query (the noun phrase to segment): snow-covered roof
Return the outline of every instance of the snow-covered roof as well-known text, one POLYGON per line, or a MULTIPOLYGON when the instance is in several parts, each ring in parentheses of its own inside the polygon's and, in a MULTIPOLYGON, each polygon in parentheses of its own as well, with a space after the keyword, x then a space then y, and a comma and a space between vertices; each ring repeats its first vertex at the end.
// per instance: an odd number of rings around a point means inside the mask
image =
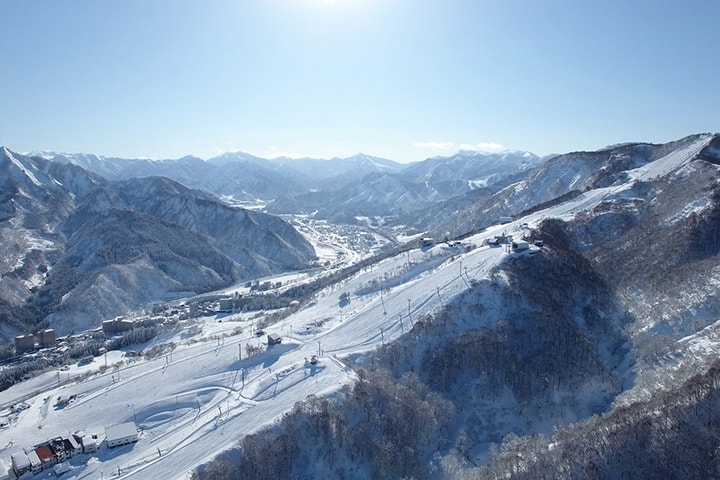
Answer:
POLYGON ((67 463, 65 461, 54 466, 54 471, 55 475, 59 476, 67 472, 72 470, 72 467, 67 463))
POLYGON ((41 463, 40 459, 35 450, 30 450, 32 451, 27 452, 27 458, 28 458, 31 465, 40 465, 41 463))
POLYGON ((78 442, 75 438, 75 437, 71 435, 66 439, 70 444, 72 448, 76 450, 81 448, 78 442))
POLYGON ((11 459, 13 464, 17 470, 22 470, 22 469, 30 467, 30 460, 25 452, 19 452, 19 453, 12 455, 11 459))
POLYGON ((119 424, 106 427, 106 437, 108 442, 110 443, 117 440, 138 435, 137 434, 137 428, 134 422, 128 422, 119 424))

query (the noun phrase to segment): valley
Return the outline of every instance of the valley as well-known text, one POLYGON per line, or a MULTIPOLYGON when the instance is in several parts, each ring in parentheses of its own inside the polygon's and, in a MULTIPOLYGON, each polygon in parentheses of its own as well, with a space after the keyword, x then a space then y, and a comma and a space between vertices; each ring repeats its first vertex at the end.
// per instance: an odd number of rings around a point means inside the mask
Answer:
POLYGON ((553 2, 434 2, 355 0, 0 2, 2 75, 0 129, 0 480, 575 480, 720 479, 720 104, 716 41, 720 2, 553 2))
MULTIPOLYGON (((652 318, 631 317, 611 293, 607 300, 595 272, 564 280, 569 294, 542 284, 546 268, 570 268, 574 275, 593 264, 568 248, 587 236, 585 223, 612 212, 624 212, 628 201, 637 201, 637 189, 657 181, 657 192, 672 178, 690 179, 700 152, 706 152, 714 136, 698 136, 634 168, 626 169, 617 181, 587 189, 524 215, 516 215, 456 238, 437 238, 422 246, 418 236, 403 236, 375 228, 335 224, 306 215, 283 216, 315 249, 315 267, 257 277, 255 283, 271 285, 268 298, 305 285, 308 295, 279 309, 217 311, 218 299, 252 296, 248 281, 167 302, 169 310, 177 312, 155 338, 36 376, 0 392, 0 459, 9 467, 12 456, 50 439, 81 431, 98 435, 99 450, 72 458, 62 479, 121 478, 190 478, 224 452, 232 452, 244 437, 272 429, 301 402, 315 397, 340 401, 377 361, 388 360, 387 369, 414 371, 461 410, 465 404, 471 413, 453 413, 466 424, 449 432, 472 443, 444 449, 445 459, 453 459, 462 450, 468 471, 488 461, 496 444, 511 434, 552 434, 552 430, 612 409, 615 397, 626 406, 655 394, 651 379, 666 378, 666 370, 685 370, 673 380, 682 383, 706 364, 683 354, 686 348, 709 359, 720 350, 714 331, 714 316, 703 313, 694 316, 695 336, 682 339, 666 337, 667 357, 654 363, 641 333, 654 325, 652 318), (499 380, 475 363, 459 366, 484 372, 474 379, 452 369, 455 341, 494 345, 481 334, 518 335, 518 339, 536 335, 516 352, 497 351, 514 363, 539 354, 551 362, 540 318, 569 336, 556 341, 587 364, 565 376, 560 368, 547 371, 544 378, 499 380), (107 427, 132 421, 138 430, 138 442, 112 449, 102 442, 107 427), (537 391, 548 398, 524 398, 521 391, 537 391), (522 238, 530 245, 513 248, 522 238), (436 364, 424 360, 430 353, 436 364), (472 387, 458 389, 467 380, 472 387)), ((517 209, 528 209, 527 198, 542 204, 546 192, 518 182, 496 193, 517 209)), ((334 473, 319 466, 312 473, 317 478, 333 478, 334 473)), ((372 473, 360 464, 353 478, 368 477, 372 473)), ((519 363, 517 373, 525 375, 543 365, 527 368, 519 363)), ((589 174, 568 181, 569 192, 589 174)), ((54 478, 50 470, 37 473, 34 478, 54 478)), ((589 250, 593 245, 578 243, 577 250, 589 250)), ((702 212, 704 203, 690 200, 702 212)), ((668 218, 681 219, 671 211, 668 218)))
POLYGON ((61 375, 73 377, 96 369, 105 359, 97 356, 93 365, 74 366, 61 374, 50 372, 0 393, 0 404, 9 405, 23 399, 28 408, 17 415, 4 411, 7 425, 0 433, 6 464, 13 452, 69 431, 104 432, 104 426, 135 420, 142 432, 137 445, 104 451, 85 465, 74 465, 73 475, 64 478, 98 478, 98 472, 105 472, 105 478, 114 478, 119 469, 121 478, 177 478, 232 445, 238 437, 266 426, 308 395, 330 395, 356 376, 342 361, 344 357, 361 355, 386 342, 393 342, 411 329, 417 320, 441 308, 442 304, 468 287, 469 282, 485 278, 490 268, 509 255, 504 248, 485 246, 486 240, 500 231, 520 230, 519 222, 492 229, 452 246, 442 243, 423 249, 416 248, 373 265, 342 282, 318 293, 308 305, 284 320, 267 327, 263 335, 254 334, 254 319, 242 314, 221 314, 181 321, 174 330, 141 347, 146 351, 161 344, 173 344, 171 351, 152 359, 124 357, 121 351, 107 352, 107 369, 58 388, 54 387, 61 375), (280 334, 283 343, 266 347, 264 351, 247 358, 246 345, 264 346, 268 332, 280 334), (56 398, 74 396, 75 400, 63 409, 52 408, 56 398), (338 297, 348 291, 350 300, 344 306, 338 297), (21 446, 16 439, 35 439, 21 446), (43 390, 29 399, 28 391, 43 390), (89 423, 87 419, 102 419, 102 423, 89 423), (312 356, 319 358, 316 364, 308 363, 312 356))

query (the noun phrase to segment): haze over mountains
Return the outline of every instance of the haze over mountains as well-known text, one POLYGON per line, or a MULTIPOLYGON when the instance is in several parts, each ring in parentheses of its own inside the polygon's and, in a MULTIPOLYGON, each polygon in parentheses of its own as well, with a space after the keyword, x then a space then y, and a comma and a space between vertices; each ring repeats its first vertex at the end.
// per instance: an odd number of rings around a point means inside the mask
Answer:
POLYGON ((301 215, 336 224, 360 225, 384 236, 393 244, 406 232, 426 233, 438 238, 457 237, 493 224, 502 216, 512 216, 623 180, 628 169, 643 165, 694 140, 694 136, 664 145, 626 144, 595 152, 583 152, 540 158, 528 152, 485 153, 462 151, 450 157, 436 157, 408 165, 360 154, 344 159, 264 159, 243 153, 227 153, 206 161, 195 157, 165 160, 107 158, 90 154, 44 154, 29 157, 3 149, 2 161, 6 172, 3 190, 5 216, 4 236, 22 241, 4 242, 5 261, 1 298, 10 305, 20 305, 32 296, 35 305, 61 319, 65 310, 74 318, 85 318, 73 327, 183 292, 210 291, 241 279, 256 278, 276 271, 308 267, 314 257, 311 246, 284 221, 259 213, 258 208, 274 215, 301 215), (149 273, 162 281, 151 289, 144 285, 149 273), (111 285, 102 296, 95 291, 102 279, 111 285), (251 205, 255 211, 239 210, 228 205, 251 205), (60 272, 62 287, 49 287, 60 272), (72 280, 80 271, 85 283, 72 280), (54 296, 64 297, 62 308, 54 296))
MULTIPOLYGON (((449 158, 440 157, 409 165, 360 154, 346 159, 264 159, 241 153, 228 153, 205 161, 191 156, 175 160, 119 159, 86 154, 56 154, 22 155, 3 148, 2 158, 6 184, 3 188, 5 255, 0 296, 6 308, 15 309, 6 319, 19 327, 7 331, 7 338, 43 320, 65 333, 161 299, 213 290, 244 279, 258 278, 285 269, 310 267, 314 255, 307 242, 284 221, 258 212, 259 207, 272 214, 306 215, 336 223, 364 225, 376 217, 381 225, 424 227, 407 221, 407 215, 476 190, 496 191, 505 181, 540 163, 541 159, 525 151, 496 154, 461 152, 449 158), (239 210, 228 205, 251 205, 254 211, 239 210)), ((395 236, 383 230, 381 234, 396 244, 395 236)))
MULTIPOLYGON (((238 449, 197 471, 194 478, 494 478, 498 477, 621 478, 653 472, 664 479, 717 467, 718 384, 713 363, 720 350, 717 332, 720 315, 720 134, 697 134, 661 145, 634 143, 540 159, 528 153, 485 155, 467 152, 405 166, 363 156, 327 161, 271 161, 235 154, 207 161, 192 158, 159 162, 56 155, 53 161, 2 151, 3 277, 0 283, 6 307, 31 309, 44 324, 65 330, 92 324, 107 314, 137 307, 159 298, 216 290, 248 279, 315 266, 293 291, 295 307, 221 317, 240 328, 194 320, 148 345, 171 345, 184 368, 160 368, 151 360, 139 362, 132 380, 107 390, 106 400, 117 407, 147 374, 159 387, 137 401, 149 435, 132 451, 98 461, 106 468, 131 464, 127 478, 177 478, 209 459, 202 445, 219 454, 239 440, 238 449), (385 241, 352 257, 348 247, 333 261, 317 239, 333 243, 348 224, 385 241), (236 344, 255 342, 253 329, 261 316, 264 327, 287 337, 256 357, 239 358, 236 344), (238 342, 203 348, 200 338, 221 330, 238 342), (671 423, 656 423, 664 398, 674 406, 671 423), (487 244, 489 239, 510 234, 518 249, 487 244), (435 244, 420 248, 412 238, 433 235, 435 244), (242 202, 283 216, 230 206, 242 202), (175 455, 176 463, 153 455, 156 448, 175 455), (173 411, 173 395, 187 400, 173 411), (318 366, 309 366, 310 355, 322 357, 318 366), (170 434, 195 440, 170 442, 170 434), (240 367, 244 373, 242 389, 236 382, 240 367), (139 176, 130 175, 130 165, 138 165, 139 176), (580 453, 571 447, 581 443, 588 447, 580 453)), ((82 399, 76 410, 46 414, 47 428, 65 428, 91 406, 82 399)), ((96 387, 71 387, 89 398, 106 388, 98 376, 96 387)), ((31 432, 36 426, 20 417, 7 432, 31 432)), ((108 421, 125 421, 130 411, 106 407, 108 421)), ((52 377, 42 395, 56 395, 52 377)), ((2 322, 6 337, 19 325, 2 322)), ((75 478, 100 466, 79 467, 75 478)))
POLYGON ((209 193, 190 189, 165 177, 144 177, 131 180, 109 181, 80 167, 17 154, 4 148, 0 154, 0 168, 3 174, 2 207, 3 264, 0 297, 7 306, 19 306, 27 301, 61 332, 68 333, 140 307, 157 300, 213 290, 241 280, 261 277, 272 273, 309 267, 316 257, 311 245, 286 222, 273 216, 228 206, 209 193))
POLYGON ((336 158, 328 160, 305 158, 294 159, 280 158, 268 160, 240 152, 224 154, 205 161, 196 157, 156 161, 109 158, 80 154, 42 154, 56 162, 75 164, 112 180, 152 176, 165 176, 193 188, 198 188, 242 202, 270 202, 268 209, 275 213, 304 213, 320 211, 318 215, 330 219, 341 214, 337 210, 345 210, 346 222, 355 216, 388 215, 400 210, 420 210, 433 203, 465 193, 475 188, 496 184, 508 176, 526 170, 540 163, 542 159, 528 152, 507 152, 499 154, 487 154, 476 152, 460 152, 451 157, 438 157, 408 165, 362 154, 346 158, 336 158), (334 205, 334 209, 325 210, 328 204, 334 205))

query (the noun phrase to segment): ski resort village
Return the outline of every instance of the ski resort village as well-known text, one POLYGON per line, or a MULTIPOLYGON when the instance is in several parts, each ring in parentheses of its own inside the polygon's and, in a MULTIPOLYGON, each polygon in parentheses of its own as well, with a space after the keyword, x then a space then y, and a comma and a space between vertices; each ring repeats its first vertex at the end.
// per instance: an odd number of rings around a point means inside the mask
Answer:
MULTIPOLYGON (((163 334, 147 343, 109 351, 24 381, 0 393, 3 406, 1 438, 5 464, 17 475, 50 471, 68 478, 173 478, 181 467, 186 473, 234 443, 239 432, 249 433, 275 420, 308 394, 329 396, 356 376, 343 362, 347 358, 355 358, 410 331, 414 324, 475 283, 485 279, 491 268, 511 255, 530 255, 540 251, 535 248, 514 254, 508 245, 495 243, 496 235, 526 237, 530 230, 517 222, 495 226, 482 234, 451 242, 411 242, 404 252, 370 263, 318 292, 307 303, 296 302, 283 310, 233 313, 241 308, 241 299, 252 293, 244 286, 196 298, 183 299, 165 306, 167 317, 115 319, 103 322, 102 329, 73 335, 89 339, 101 336, 110 344, 113 338, 151 321, 162 326, 163 334)), ((286 289, 334 273, 321 271, 266 279, 286 289)), ((35 355, 52 354, 55 347, 36 343, 35 355)), ((57 344, 66 345, 70 339, 59 338, 57 344)))
MULTIPOLYGON (((239 433, 250 433, 274 421, 308 395, 331 396, 356 375, 344 359, 360 359, 364 353, 395 340, 472 285, 487 280, 492 267, 511 258, 532 262, 531 256, 542 250, 518 239, 531 237, 530 222, 555 212, 551 211, 503 224, 461 240, 445 242, 412 241, 402 253, 368 263, 314 294, 308 302, 291 304, 283 310, 234 313, 250 290, 243 286, 166 305, 168 316, 150 319, 116 319, 103 322, 103 328, 74 336, 105 339, 105 343, 150 321, 160 324, 163 333, 147 343, 110 351, 27 380, 0 393, 3 408, 0 435, 5 464, 16 474, 51 472, 66 478, 180 478, 235 442, 239 433)), ((284 289, 337 273, 324 271, 272 278, 265 280, 284 289)), ((589 199, 559 208, 557 214, 570 214, 589 199)), ((35 356, 55 348, 39 344, 35 356)))
POLYGON ((0 0, 0 388, 0 480, 720 480, 720 106, 717 38, 720 1, 653 2, 336 0, 97 1, 0 0))
MULTIPOLYGON (((339 234, 347 228, 304 214, 282 216, 310 244, 315 256, 301 268, 275 268, 277 259, 256 270, 267 273, 200 292, 166 279, 189 266, 188 260, 170 262, 175 253, 117 253, 93 278, 104 285, 104 303, 65 289, 50 319, 35 330, 19 331, 1 370, 5 387, 0 393, 0 479, 174 479, 211 478, 221 468, 254 468, 247 478, 400 478, 426 471, 420 478, 455 478, 503 465, 498 458, 524 435, 553 442, 547 453, 564 447, 552 434, 601 417, 652 399, 667 381, 679 384, 708 369, 720 349, 707 294, 687 289, 684 308, 621 296, 580 255, 591 253, 609 277, 648 260, 638 237, 605 250, 591 249, 614 242, 601 231, 621 232, 647 221, 675 238, 689 216, 698 225, 714 201, 702 193, 706 178, 719 178, 718 136, 699 135, 665 146, 618 147, 603 154, 604 170, 591 163, 598 154, 576 154, 545 160, 516 180, 498 188, 482 207, 485 225, 472 224, 470 210, 442 215, 450 222, 433 229, 392 228, 366 221, 357 235, 339 234), (402 455, 416 464, 383 457, 375 445, 395 425, 363 430, 365 416, 413 429, 404 440, 385 444, 388 452, 412 440, 423 443, 402 455), (164 288, 166 293, 136 309, 82 325, 81 319, 116 308, 125 290, 144 300, 164 288), (362 407, 343 406, 352 398, 370 398, 362 407), (291 432, 308 439, 288 447, 291 432), (656 332, 666 332, 659 346, 656 332), (640 213, 646 204, 654 214, 640 213), (383 413, 395 407, 404 413, 383 413)), ((126 194, 97 192, 89 208, 98 209, 126 194)), ((107 248, 98 254, 85 249, 87 264, 111 257, 107 248)), ((33 172, 32 160, 10 152, 14 164, 33 172)), ((656 247, 673 255, 678 246, 659 239, 656 247)), ((71 272, 59 261, 46 277, 59 283, 52 270, 71 272)), ((207 263, 195 271, 214 282, 207 263)), ((217 273, 223 268, 221 260, 213 260, 217 273)), ((234 207, 214 207, 213 215, 234 207)))

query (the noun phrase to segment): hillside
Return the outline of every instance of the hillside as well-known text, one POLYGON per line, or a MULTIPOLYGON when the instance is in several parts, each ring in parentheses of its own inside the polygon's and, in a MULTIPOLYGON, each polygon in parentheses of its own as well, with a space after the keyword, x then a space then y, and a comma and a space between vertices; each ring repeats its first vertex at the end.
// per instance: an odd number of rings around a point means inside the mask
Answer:
POLYGON ((190 156, 172 160, 121 159, 85 154, 42 154, 56 163, 79 165, 112 181, 153 176, 167 177, 191 188, 200 189, 224 198, 231 203, 261 206, 270 214, 309 215, 316 219, 341 224, 361 224, 364 217, 378 217, 382 224, 396 226, 411 225, 419 230, 429 229, 438 222, 422 214, 443 202, 480 191, 496 192, 507 184, 509 179, 522 176, 548 159, 525 152, 507 152, 496 154, 462 151, 448 157, 435 157, 406 165, 369 155, 359 154, 346 158, 319 159, 309 158, 290 159, 282 157, 268 160, 241 152, 227 153, 205 160, 190 156))
POLYGON ((277 272, 306 268, 316 258, 313 248, 291 225, 276 217, 227 206, 208 193, 190 189, 165 178, 153 177, 109 182, 76 166, 20 155, 3 148, 0 163, 3 170, 2 207, 4 214, 0 227, 3 237, 0 288, 2 335, 6 341, 19 333, 36 330, 41 325, 53 327, 62 333, 86 329, 104 319, 123 314, 158 300, 214 290, 245 279, 255 278, 277 272))
MULTIPOLYGON (((316 478, 427 477, 440 470, 440 478, 555 478, 560 467, 567 473, 556 478, 594 478, 593 471, 614 478, 651 469, 664 477, 694 476, 710 465, 717 436, 710 431, 715 420, 705 415, 717 394, 715 371, 707 371, 719 349, 716 319, 720 316, 711 276, 718 257, 715 240, 718 137, 704 134, 664 147, 624 146, 632 152, 644 151, 635 162, 607 168, 607 178, 588 171, 549 195, 563 194, 575 182, 585 185, 577 196, 486 232, 503 230, 522 234, 543 239, 547 249, 532 256, 511 256, 473 285, 477 264, 461 256, 470 288, 434 314, 424 317, 410 332, 361 362, 373 391, 359 384, 345 390, 340 400, 324 404, 313 398, 284 418, 277 427, 244 439, 236 453, 241 463, 210 463, 196 478, 229 478, 270 470, 285 479, 308 474, 316 478), (293 458, 292 465, 274 469, 264 458, 293 458), (670 423, 657 424, 649 411, 667 411, 670 423), (577 445, 586 445, 593 454, 577 456, 577 445), (402 428, 407 425, 426 425, 423 433, 402 428), (658 468, 657 450, 670 457, 658 468), (364 444, 352 433, 362 425, 364 444), (699 427, 702 442, 692 433, 699 427), (475 468, 490 459, 486 469, 475 468), (362 407, 370 403, 376 414, 362 407), (401 399, 410 409, 395 404, 401 399), (653 441, 658 448, 645 448, 653 441)), ((517 189, 518 203, 542 188, 529 183, 517 189)), ((593 155, 573 154, 583 163, 593 155)))
MULTIPOLYGON (((61 386, 54 370, 0 392, 0 405, 25 402, 23 411, 6 410, 0 436, 0 456, 8 457, 22 448, 13 438, 31 442, 41 424, 44 436, 80 429, 99 431, 104 425, 134 420, 143 432, 137 444, 116 450, 101 449, 88 463, 75 462, 68 478, 91 478, 105 471, 118 471, 121 478, 320 478, 582 478, 594 471, 615 479, 683 446, 682 459, 670 457, 657 472, 666 477, 683 478, 715 458, 714 416, 705 415, 717 396, 713 362, 720 350, 713 273, 718 256, 715 211, 720 161, 717 135, 692 136, 663 146, 642 144, 558 156, 494 195, 506 207, 521 209, 510 223, 492 225, 456 240, 406 248, 345 267, 270 279, 284 282, 277 293, 299 301, 275 311, 246 311, 168 318, 157 338, 136 347, 153 353, 143 358, 123 356, 123 351, 108 352, 108 367, 71 366, 61 386), (532 242, 525 250, 487 243, 503 233, 532 242), (573 170, 547 192, 553 169, 573 170), (49 399, 74 397, 71 405, 52 409, 49 399), (664 412, 680 425, 656 422, 655 411, 664 412), (693 426, 701 428, 702 443, 688 440, 693 426), (583 455, 573 454, 575 444, 596 448, 583 455), (269 344, 274 335, 282 336, 281 344, 269 344), (681 459, 696 462, 687 469, 681 459)), ((247 291, 237 285, 217 293, 228 298, 247 291)), ((123 197, 119 186, 108 197, 123 197)))
POLYGON ((436 229, 440 231, 449 231, 459 235, 495 224, 501 216, 519 217, 539 208, 545 208, 579 194, 615 185, 624 185, 630 178, 631 172, 676 152, 680 152, 690 156, 699 154, 699 139, 707 139, 707 135, 695 135, 665 144, 632 143, 593 152, 573 152, 553 157, 530 171, 525 177, 521 178, 494 194, 458 211, 448 213, 446 221, 436 229))

